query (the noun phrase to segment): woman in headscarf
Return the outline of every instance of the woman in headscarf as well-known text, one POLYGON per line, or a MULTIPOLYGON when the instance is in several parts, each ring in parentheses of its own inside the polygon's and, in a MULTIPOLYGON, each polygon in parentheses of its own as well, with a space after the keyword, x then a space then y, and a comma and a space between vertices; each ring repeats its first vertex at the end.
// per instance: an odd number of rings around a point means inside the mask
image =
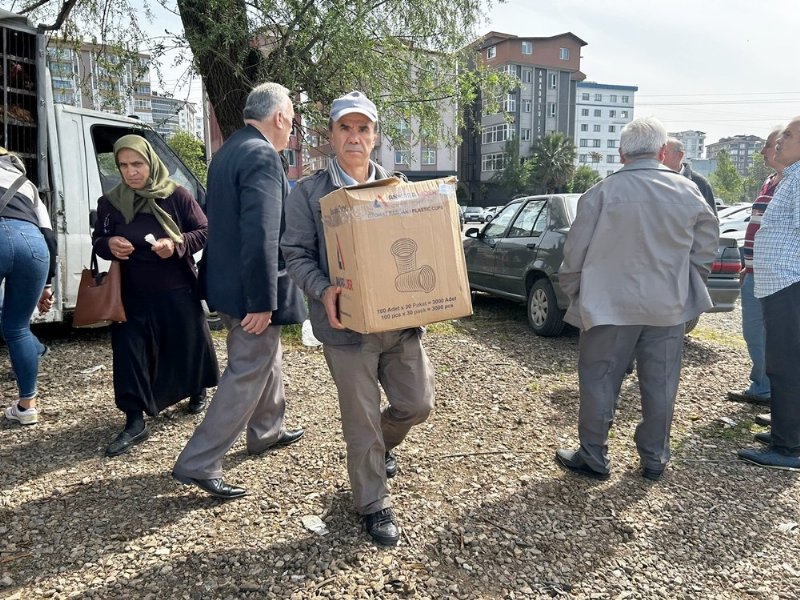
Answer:
POLYGON ((40 199, 36 186, 25 178, 25 166, 17 156, 0 147, 0 283, 5 285, 4 293, 0 295, 2 307, 2 333, 8 346, 13 371, 16 377, 20 397, 4 410, 6 419, 25 425, 38 423, 38 411, 36 407, 36 387, 39 359, 46 349, 30 331, 30 318, 37 305, 40 313, 48 312, 54 303, 50 283, 55 272, 56 240, 46 208, 40 199))
POLYGON ((207 239, 207 219, 189 191, 170 179, 168 171, 150 144, 140 135, 126 135, 115 143, 113 152, 123 181, 98 201, 97 219, 93 235, 95 252, 102 258, 120 261, 122 296, 127 322, 112 324, 113 377, 116 406, 126 415, 125 427, 106 449, 106 456, 118 456, 149 437, 149 429, 144 420, 144 414, 153 415, 189 396, 188 413, 198 413, 206 407, 205 389, 218 383, 218 366, 198 290, 196 266, 192 255, 202 249, 207 239))

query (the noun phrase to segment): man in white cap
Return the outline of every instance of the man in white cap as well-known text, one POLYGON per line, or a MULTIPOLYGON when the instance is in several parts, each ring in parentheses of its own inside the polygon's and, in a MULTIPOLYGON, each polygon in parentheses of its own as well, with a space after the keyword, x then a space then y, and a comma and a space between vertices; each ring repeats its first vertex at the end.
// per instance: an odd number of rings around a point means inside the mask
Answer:
POLYGON ((434 373, 421 342, 422 329, 416 328, 373 334, 361 334, 344 328, 338 317, 338 298, 341 290, 330 279, 319 199, 340 187, 388 178, 390 174, 369 158, 377 136, 377 109, 362 92, 354 91, 335 100, 331 107, 329 123, 331 146, 335 154, 327 168, 299 181, 286 201, 286 228, 281 244, 288 272, 310 299, 310 318, 315 336, 323 343, 324 354, 337 387, 343 432, 347 447, 347 467, 356 508, 365 520, 368 533, 380 545, 395 545, 399 539, 400 529, 392 508, 387 479, 397 473, 396 459, 391 451, 403 440, 412 426, 425 421, 434 405, 434 373), (381 386, 388 400, 388 406, 381 410, 381 386))

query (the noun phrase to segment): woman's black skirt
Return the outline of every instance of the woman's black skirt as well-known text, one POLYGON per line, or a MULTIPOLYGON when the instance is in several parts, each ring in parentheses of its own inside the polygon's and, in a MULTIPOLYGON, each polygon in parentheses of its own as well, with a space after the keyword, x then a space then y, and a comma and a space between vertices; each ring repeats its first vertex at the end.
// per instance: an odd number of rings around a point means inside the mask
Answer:
POLYGON ((127 322, 112 325, 113 376, 116 405, 122 411, 129 412, 141 410, 152 416, 181 400, 218 384, 218 365, 206 319, 199 299, 193 290, 185 288, 138 295, 127 294, 124 298, 127 322))

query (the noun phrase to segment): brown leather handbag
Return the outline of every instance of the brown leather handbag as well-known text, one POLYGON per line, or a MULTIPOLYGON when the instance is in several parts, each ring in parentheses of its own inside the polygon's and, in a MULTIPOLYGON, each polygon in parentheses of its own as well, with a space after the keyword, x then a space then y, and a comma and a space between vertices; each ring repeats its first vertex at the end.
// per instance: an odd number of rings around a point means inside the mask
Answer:
POLYGON ((121 283, 120 266, 118 261, 112 261, 108 272, 99 272, 97 257, 93 249, 90 268, 83 268, 73 318, 73 327, 102 327, 115 322, 126 322, 126 316, 121 296, 121 283))

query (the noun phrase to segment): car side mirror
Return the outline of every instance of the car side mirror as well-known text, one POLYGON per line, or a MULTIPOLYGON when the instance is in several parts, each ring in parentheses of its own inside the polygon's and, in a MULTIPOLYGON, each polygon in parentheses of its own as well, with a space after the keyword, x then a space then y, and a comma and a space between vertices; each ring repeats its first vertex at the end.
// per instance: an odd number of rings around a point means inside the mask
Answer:
POLYGON ((478 228, 471 228, 467 229, 464 235, 467 237, 472 238, 480 238, 479 234, 480 232, 478 228))

